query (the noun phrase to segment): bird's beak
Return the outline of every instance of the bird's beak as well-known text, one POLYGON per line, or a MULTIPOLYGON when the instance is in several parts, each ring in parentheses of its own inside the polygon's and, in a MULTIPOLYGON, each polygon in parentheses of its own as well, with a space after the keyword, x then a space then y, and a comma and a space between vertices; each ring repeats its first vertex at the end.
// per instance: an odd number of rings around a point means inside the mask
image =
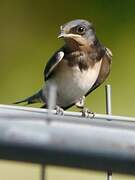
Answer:
POLYGON ((63 38, 67 35, 63 32, 61 32, 58 36, 58 38, 63 38))
POLYGON ((81 36, 77 34, 73 34, 71 33, 67 34, 63 32, 61 32, 58 36, 58 38, 74 38, 72 39, 80 37, 81 36))

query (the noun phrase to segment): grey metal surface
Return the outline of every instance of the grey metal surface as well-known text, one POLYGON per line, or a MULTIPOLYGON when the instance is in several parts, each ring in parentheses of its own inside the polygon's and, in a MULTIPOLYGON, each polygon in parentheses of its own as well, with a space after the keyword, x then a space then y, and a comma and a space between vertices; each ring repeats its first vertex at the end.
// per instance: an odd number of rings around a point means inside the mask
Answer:
POLYGON ((135 174, 135 123, 133 122, 108 121, 105 119, 90 119, 78 117, 52 115, 48 116, 47 113, 39 112, 26 111, 17 109, 6 109, 0 108, 0 158, 5 159, 21 161, 38 163, 48 165, 60 165, 70 167, 83 168, 106 171, 111 168, 113 172, 135 174))
MULTIPOLYGON (((0 115, 1 117, 4 116, 4 118, 8 118, 10 115, 10 120, 12 120, 14 118, 18 118, 18 121, 21 120, 21 117, 25 118, 26 120, 30 119, 35 120, 37 120, 37 117, 40 120, 44 119, 45 115, 49 114, 47 109, 37 108, 23 106, 7 105, 0 104, 0 115)), ((135 123, 135 117, 120 116, 116 115, 99 114, 95 113, 94 119, 98 119, 102 120, 109 119, 107 120, 120 121, 131 122, 135 123)), ((64 114, 67 117, 78 117, 80 118, 76 119, 76 123, 81 123, 82 121, 82 113, 78 112, 65 111, 64 114)), ((56 111, 54 110, 50 110, 49 113, 51 112, 51 114, 56 114, 56 111)), ((91 118, 93 118, 93 114, 92 114, 88 116, 91 118)), ((88 120, 87 122, 89 122, 88 120)), ((70 121, 70 118, 69 119, 70 121)))

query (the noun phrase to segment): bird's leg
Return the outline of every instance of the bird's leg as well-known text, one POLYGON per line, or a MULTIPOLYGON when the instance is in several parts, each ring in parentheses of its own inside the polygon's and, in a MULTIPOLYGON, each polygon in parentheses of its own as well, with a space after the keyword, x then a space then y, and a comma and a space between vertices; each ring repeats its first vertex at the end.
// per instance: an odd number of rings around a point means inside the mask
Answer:
POLYGON ((64 115, 64 111, 60 106, 56 106, 55 110, 56 108, 56 114, 59 115, 64 115))
POLYGON ((83 96, 78 100, 80 101, 77 101, 75 105, 76 105, 76 107, 83 109, 84 108, 85 100, 85 96, 83 96))
POLYGON ((90 118, 94 118, 95 117, 95 113, 90 111, 87 107, 86 109, 84 105, 85 103, 85 96, 83 96, 83 97, 79 99, 79 101, 75 104, 76 106, 77 107, 82 109, 81 113, 82 111, 82 116, 85 117, 90 117, 91 113, 93 116, 90 118))

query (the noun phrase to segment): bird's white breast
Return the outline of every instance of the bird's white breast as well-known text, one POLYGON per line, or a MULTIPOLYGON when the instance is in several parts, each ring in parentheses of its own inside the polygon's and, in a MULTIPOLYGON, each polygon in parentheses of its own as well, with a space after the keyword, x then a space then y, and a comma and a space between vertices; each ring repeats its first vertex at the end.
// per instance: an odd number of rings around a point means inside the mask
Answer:
POLYGON ((46 89, 53 83, 55 83, 57 88, 57 105, 64 107, 76 102, 89 91, 97 79, 100 69, 102 60, 97 62, 96 62, 94 66, 90 67, 86 70, 84 70, 80 71, 79 67, 77 65, 72 67, 68 66, 67 61, 64 61, 63 59, 63 61, 59 66, 57 70, 57 72, 54 77, 48 80, 46 84, 46 89))

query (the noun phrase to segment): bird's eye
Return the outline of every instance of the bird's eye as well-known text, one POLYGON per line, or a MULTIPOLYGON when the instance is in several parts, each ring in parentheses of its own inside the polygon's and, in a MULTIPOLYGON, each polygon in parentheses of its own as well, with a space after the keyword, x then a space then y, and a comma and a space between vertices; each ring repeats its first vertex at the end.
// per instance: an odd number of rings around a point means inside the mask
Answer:
POLYGON ((80 34, 84 34, 86 29, 84 29, 86 28, 82 26, 78 26, 77 29, 77 33, 80 34))

